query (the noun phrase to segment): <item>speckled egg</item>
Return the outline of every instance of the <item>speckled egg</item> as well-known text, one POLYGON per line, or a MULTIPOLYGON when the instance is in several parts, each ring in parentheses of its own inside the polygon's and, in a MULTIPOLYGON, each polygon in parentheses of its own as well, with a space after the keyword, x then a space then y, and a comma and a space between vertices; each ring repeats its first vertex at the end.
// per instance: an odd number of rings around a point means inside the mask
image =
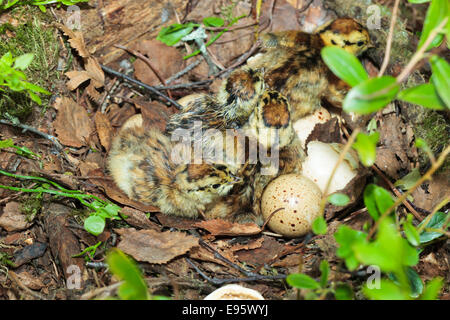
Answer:
POLYGON ((310 231, 314 220, 320 215, 320 205, 322 194, 320 190, 316 184, 308 178, 300 174, 286 174, 278 177, 268 184, 261 199, 261 208, 264 219, 267 220, 270 215, 279 208, 284 208, 273 215, 267 225, 273 231, 287 237, 298 237, 304 235, 310 231))

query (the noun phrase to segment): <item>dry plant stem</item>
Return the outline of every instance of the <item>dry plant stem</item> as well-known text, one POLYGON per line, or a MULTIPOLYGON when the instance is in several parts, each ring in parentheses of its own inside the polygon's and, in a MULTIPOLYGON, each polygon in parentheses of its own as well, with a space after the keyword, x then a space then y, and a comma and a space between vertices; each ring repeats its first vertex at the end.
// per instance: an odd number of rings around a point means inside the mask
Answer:
POLYGON ((18 127, 25 130, 25 131, 29 131, 41 136, 48 140, 50 140, 56 148, 63 156, 65 160, 69 163, 71 163, 66 154, 63 147, 55 136, 42 132, 30 126, 20 123, 14 123, 1 119, 0 120, 0 124, 10 125, 11 126, 18 127))
POLYGON ((436 206, 431 214, 427 216, 423 223, 421 227, 418 228, 419 235, 424 229, 425 229, 429 222, 436 213, 437 212, 450 201, 450 196, 448 196, 436 206))
POLYGON ((261 230, 264 230, 266 225, 267 225, 267 224, 271 219, 274 215, 276 213, 280 211, 286 209, 284 208, 279 208, 275 210, 269 215, 269 216, 264 223, 261 228, 261 230))
POLYGON ((250 277, 240 278, 228 278, 224 279, 216 278, 212 278, 208 276, 197 267, 188 257, 185 258, 189 265, 190 265, 194 268, 197 273, 207 281, 216 285, 222 285, 227 283, 246 282, 266 280, 282 280, 286 278, 286 275, 265 276, 256 274, 256 275, 250 277))
POLYGON ((370 100, 384 95, 400 84, 405 81, 414 70, 417 65, 424 57, 425 52, 437 34, 442 31, 447 22, 448 18, 445 18, 435 29, 434 28, 425 42, 419 50, 413 55, 411 59, 406 66, 402 71, 396 78, 396 82, 380 90, 370 94, 357 96, 356 98, 364 100, 370 100))
POLYGON ((358 133, 360 132, 360 128, 356 128, 353 132, 343 149, 335 165, 327 182, 323 193, 319 212, 323 213, 326 205, 329 187, 334 176, 339 166, 344 160, 346 155, 350 149, 354 142, 358 133))
POLYGON ((119 77, 132 83, 136 85, 140 86, 163 98, 167 101, 169 102, 179 110, 181 110, 183 107, 178 103, 169 97, 160 92, 156 89, 155 88, 135 79, 122 73, 116 71, 106 66, 102 65, 101 66, 101 67, 104 71, 113 75, 119 77))
POLYGON ((448 18, 446 17, 436 28, 432 30, 429 36, 425 42, 422 46, 413 56, 407 65, 403 70, 397 77, 397 83, 399 84, 406 80, 406 79, 410 74, 413 70, 417 63, 422 59, 425 52, 438 33, 442 31, 445 26, 447 22, 448 18))
POLYGON ((387 40, 386 49, 384 59, 381 67, 378 74, 378 77, 382 76, 386 70, 387 66, 388 66, 390 55, 391 49, 394 30, 395 25, 397 17, 397 14, 400 0, 395 0, 394 8, 393 11, 391 19, 389 32, 387 40))
POLYGON ((177 73, 173 75, 169 78, 166 80, 166 84, 168 84, 173 81, 177 79, 190 71, 199 65, 202 61, 201 59, 197 59, 196 61, 190 64, 184 68, 184 69, 177 73))
POLYGON ((397 207, 401 203, 418 187, 424 182, 430 179, 436 170, 441 166, 444 161, 446 157, 450 152, 450 146, 448 146, 440 155, 436 162, 432 165, 430 169, 406 192, 394 202, 394 204, 389 207, 379 218, 371 229, 369 233, 367 238, 369 239, 373 236, 379 225, 381 221, 387 217, 393 209, 397 207))
MULTIPOLYGON (((133 50, 121 45, 113 45, 116 47, 124 50, 136 56, 145 62, 153 72, 161 83, 166 86, 166 84, 165 80, 162 77, 159 72, 152 63, 149 59, 139 52, 135 50, 133 50)), ((170 90, 167 90, 167 94, 171 99, 172 97, 170 90)))
MULTIPOLYGON (((386 176, 383 173, 376 165, 373 165, 372 168, 389 186, 390 188, 397 197, 401 197, 402 195, 386 176)), ((415 217, 417 219, 422 222, 423 218, 409 203, 406 198, 403 202, 403 203, 408 209, 415 217)))
POLYGON ((33 291, 24 285, 20 280, 16 274, 16 273, 10 270, 8 273, 8 276, 22 289, 29 294, 38 299, 42 300, 46 300, 44 297, 37 293, 33 291))

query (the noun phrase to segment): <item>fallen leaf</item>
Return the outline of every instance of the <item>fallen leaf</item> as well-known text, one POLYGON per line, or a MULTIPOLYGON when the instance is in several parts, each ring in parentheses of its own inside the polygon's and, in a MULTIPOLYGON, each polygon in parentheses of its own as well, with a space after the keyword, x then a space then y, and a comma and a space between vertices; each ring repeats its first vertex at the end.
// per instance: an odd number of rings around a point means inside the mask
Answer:
POLYGON ((107 116, 99 111, 98 111, 95 116, 94 120, 97 131, 100 141, 102 145, 105 149, 107 151, 109 151, 111 143, 111 135, 113 131, 112 125, 111 124, 107 116))
POLYGON ((244 250, 236 251, 234 254, 238 257, 239 261, 247 263, 257 267, 269 262, 278 256, 279 253, 283 250, 285 246, 273 238, 263 235, 264 241, 261 247, 251 250, 244 250))
POLYGON ((39 290, 45 286, 40 278, 32 275, 28 272, 27 271, 23 271, 21 272, 16 274, 23 285, 24 285, 30 289, 35 290, 39 290))
POLYGON ((238 243, 233 245, 230 249, 231 251, 248 250, 256 249, 261 247, 264 240, 264 238, 262 237, 260 237, 256 239, 249 239, 252 241, 245 243, 238 243))
POLYGON ((212 219, 210 220, 202 221, 194 224, 194 226, 204 229, 214 235, 238 236, 249 235, 253 235, 257 234, 261 232, 261 230, 259 226, 253 223, 239 224, 241 223, 232 223, 232 222, 220 219, 212 219))
POLYGON ((299 266, 302 260, 302 254, 295 254, 297 253, 288 255, 283 259, 272 264, 271 266, 276 267, 286 267, 299 266))
POLYGON ((174 232, 168 231, 164 232, 160 232, 153 230, 140 230, 138 231, 133 228, 123 228, 114 230, 121 235, 122 240, 117 247, 134 258, 139 261, 145 261, 150 263, 161 264, 166 263, 174 258, 187 252, 193 247, 198 245, 198 239, 194 237, 181 232, 174 232))
POLYGON ((46 243, 36 242, 32 244, 27 246, 26 246, 19 250, 14 253, 14 259, 13 259, 16 266, 18 267, 36 258, 40 257, 44 254, 46 250, 48 245, 46 243))
POLYGON ((185 230, 196 229, 195 224, 198 220, 169 215, 158 212, 155 215, 162 226, 170 228, 173 228, 181 230, 185 230))
POLYGON ((160 230, 160 227, 153 222, 149 220, 149 219, 145 214, 145 213, 139 210, 129 207, 125 207, 120 210, 122 215, 126 216, 126 222, 135 227, 146 229, 160 230))
MULTIPOLYGON (((112 180, 100 178, 90 178, 89 182, 95 185, 101 189, 105 191, 106 195, 110 198, 124 205, 129 206, 144 212, 159 212, 158 208, 153 206, 144 204, 140 202, 130 199, 127 195, 120 190, 112 180)), ((89 176, 105 177, 102 169, 97 169, 89 171, 89 176)))
MULTIPOLYGON (((139 52, 147 57, 151 62, 153 66, 159 73, 164 81, 174 74, 182 70, 185 64, 182 55, 178 49, 174 47, 169 47, 163 43, 157 40, 144 40, 129 48, 139 52)), ((134 63, 135 73, 135 77, 139 80, 149 85, 161 85, 161 82, 149 66, 145 62, 138 58, 134 63)))
POLYGON ((66 26, 61 24, 56 24, 56 26, 66 34, 69 38, 69 42, 72 48, 76 49, 81 57, 86 58, 90 56, 90 54, 86 48, 83 36, 83 33, 80 31, 74 31, 70 29, 66 26))
POLYGON ((21 211, 21 204, 17 202, 8 202, 4 208, 3 213, 0 217, 0 227, 4 228, 7 231, 18 231, 26 229, 32 225, 32 222, 27 221, 25 215, 21 211))
POLYGON ((59 140, 63 145, 74 147, 80 147, 88 145, 90 135, 94 132, 94 127, 92 122, 88 115, 87 111, 70 98, 63 97, 56 99, 54 107, 59 111, 53 124, 59 140))

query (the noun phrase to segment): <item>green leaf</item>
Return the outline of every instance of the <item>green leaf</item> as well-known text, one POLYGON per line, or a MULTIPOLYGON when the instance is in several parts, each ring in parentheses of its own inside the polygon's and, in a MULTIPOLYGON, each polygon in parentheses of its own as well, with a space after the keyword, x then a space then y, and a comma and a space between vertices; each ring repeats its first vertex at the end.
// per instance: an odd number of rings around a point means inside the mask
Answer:
POLYGON ((386 106, 396 95, 399 90, 399 86, 396 82, 395 78, 391 76, 381 76, 383 77, 371 78, 360 83, 349 91, 344 100, 343 105, 344 112, 354 112, 360 114, 368 114, 379 110, 386 106))
POLYGON ((422 295, 420 298, 422 300, 435 300, 437 299, 442 288, 444 284, 443 278, 439 277, 436 277, 429 281, 426 285, 422 295))
POLYGON ((42 103, 42 102, 39 96, 38 96, 34 93, 32 91, 28 91, 28 93, 31 99, 39 105, 43 104, 42 103))
POLYGON ((133 260, 131 259, 118 249, 112 249, 107 256, 107 263, 112 273, 124 282, 119 289, 118 292, 119 297, 124 300, 148 300, 149 298, 148 289, 139 269, 133 260))
POLYGON ((418 4, 422 3, 426 3, 432 0, 408 0, 408 2, 418 4))
POLYGON ((355 255, 354 249, 355 245, 368 242, 366 241, 367 234, 363 232, 355 230, 345 225, 341 225, 335 233, 334 236, 339 246, 336 252, 337 256, 344 259, 347 267, 350 271, 355 270, 360 264, 355 255))
POLYGON ((355 86, 369 78, 367 73, 359 60, 353 55, 341 48, 333 46, 329 46, 322 49, 321 54, 323 60, 334 74, 338 77, 343 80, 351 86, 355 86))
MULTIPOLYGON (((447 214, 437 211, 433 216, 428 223, 427 223, 425 228, 438 229, 442 229, 444 228, 444 224, 447 218, 447 214)), ((422 231, 419 236, 420 242, 421 244, 429 242, 433 240, 442 236, 443 234, 439 232, 434 232, 422 231)), ((421 228, 426 221, 426 218, 425 220, 421 222, 418 226, 418 228, 421 228)))
POLYGON ((326 234, 327 232, 327 224, 325 220, 322 216, 318 216, 313 222, 312 226, 312 230, 315 234, 320 235, 326 234))
POLYGON ((322 288, 326 288, 328 280, 329 272, 330 274, 330 269, 328 261, 324 260, 322 260, 319 268, 321 272, 320 283, 320 284, 322 288))
POLYGON ((179 42, 184 36, 188 35, 192 31, 195 26, 199 26, 198 25, 191 22, 190 23, 184 24, 173 24, 167 27, 164 27, 159 33, 156 39, 164 43, 169 46, 172 46, 179 42))
MULTIPOLYGON (((448 11, 449 9, 448 4, 448 0, 432 0, 428 8, 417 50, 418 49, 423 46, 433 29, 434 29, 441 23, 444 18, 448 16, 448 11)), ((437 47, 442 42, 443 36, 442 34, 438 34, 427 49, 428 50, 432 48, 437 47)))
POLYGON ((385 279, 380 279, 380 288, 369 288, 367 284, 363 287, 363 292, 369 299, 374 300, 409 300, 411 299, 407 291, 403 289, 392 281, 385 279))
POLYGON ((291 274, 287 276, 286 281, 289 285, 295 288, 304 289, 317 289, 321 288, 320 284, 308 275, 297 273, 299 274, 291 274))
POLYGON ((374 184, 369 184, 365 189, 363 195, 365 205, 371 217, 376 221, 378 220, 380 216, 394 204, 394 202, 389 192, 383 188, 378 186, 374 184))
POLYGON ((415 145, 416 147, 421 149, 427 153, 432 153, 432 151, 430 147, 428 145, 426 141, 420 138, 416 138, 415 145))
POLYGON ((407 239, 413 246, 418 246, 420 243, 420 238, 419 234, 417 230, 413 225, 412 222, 412 218, 413 218, 411 214, 408 214, 407 219, 404 223, 403 226, 404 232, 407 239))
POLYGON ((28 54, 24 54, 16 58, 14 64, 14 68, 17 69, 25 70, 31 63, 34 57, 34 54, 32 53, 26 53, 28 54))
POLYGON ((446 108, 445 107, 443 102, 437 93, 435 87, 431 82, 426 84, 422 84, 412 88, 406 89, 400 92, 399 93, 397 98, 403 101, 409 102, 409 103, 421 105, 427 108, 438 110, 442 110, 446 108))
POLYGON ((224 24, 225 23, 223 19, 219 17, 210 16, 212 17, 203 18, 203 24, 208 27, 222 27, 224 24))
POLYGON ((97 236, 103 232, 105 225, 105 219, 99 216, 95 215, 92 215, 87 218, 86 218, 84 222, 84 226, 85 230, 94 235, 97 236))
POLYGON ((1 140, 0 143, 0 149, 11 147, 14 147, 14 144, 12 139, 7 139, 5 140, 1 140))
POLYGON ((333 193, 335 194, 331 194, 328 198, 328 202, 336 206, 344 206, 348 204, 350 200, 350 199, 346 194, 338 193, 333 193))
POLYGON ((440 97, 445 104, 448 109, 450 109, 450 66, 448 62, 444 58, 434 55, 430 60, 432 72, 433 72, 432 81, 440 97))
POLYGON ((404 273, 404 267, 416 265, 418 262, 418 251, 407 242, 401 235, 396 228, 395 224, 391 218, 385 218, 379 225, 377 236, 375 241, 355 244, 354 249, 357 259, 365 265, 377 265, 383 272, 394 272, 402 284, 406 280, 406 276, 404 273))
POLYGON ((347 284, 338 284, 336 287, 335 292, 335 296, 336 300, 352 300, 354 296, 354 294, 352 288, 347 284))
POLYGON ((393 186, 398 187, 404 190, 409 190, 421 177, 420 172, 418 168, 414 168, 413 170, 403 177, 395 182, 393 186))
POLYGON ((376 156, 376 146, 379 139, 379 132, 374 132, 374 133, 367 135, 363 133, 358 133, 356 140, 352 146, 358 153, 359 157, 361 161, 364 166, 368 167, 372 166, 375 162, 376 156))
POLYGON ((412 268, 411 267, 407 267, 406 269, 406 273, 408 278, 411 290, 410 296, 414 298, 420 297, 418 296, 422 294, 424 288, 423 283, 420 277, 416 271, 412 268))

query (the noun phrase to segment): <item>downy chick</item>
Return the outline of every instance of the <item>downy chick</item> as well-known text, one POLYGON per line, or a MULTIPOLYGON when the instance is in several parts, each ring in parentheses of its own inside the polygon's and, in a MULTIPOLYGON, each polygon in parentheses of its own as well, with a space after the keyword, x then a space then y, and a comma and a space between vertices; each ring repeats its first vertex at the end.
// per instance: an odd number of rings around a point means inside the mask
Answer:
POLYGON ((356 56, 362 55, 371 45, 368 31, 361 24, 350 18, 339 18, 317 29, 315 33, 311 34, 299 31, 286 31, 264 34, 261 39, 262 45, 262 53, 249 60, 247 65, 252 68, 265 69, 264 80, 268 88, 279 91, 287 97, 292 107, 291 117, 293 122, 320 107, 322 98, 337 106, 341 106, 344 98, 350 87, 331 72, 321 58, 321 49, 326 46, 337 46, 356 56))
POLYGON ((145 131, 142 126, 126 126, 113 141, 108 160, 108 168, 117 185, 132 199, 159 207, 161 211, 166 214, 194 218, 202 214, 221 197, 229 193, 235 184, 242 181, 234 173, 235 169, 222 164, 203 163, 199 164, 187 163, 176 163, 172 160, 174 145, 167 136, 158 131, 153 129, 145 131))

